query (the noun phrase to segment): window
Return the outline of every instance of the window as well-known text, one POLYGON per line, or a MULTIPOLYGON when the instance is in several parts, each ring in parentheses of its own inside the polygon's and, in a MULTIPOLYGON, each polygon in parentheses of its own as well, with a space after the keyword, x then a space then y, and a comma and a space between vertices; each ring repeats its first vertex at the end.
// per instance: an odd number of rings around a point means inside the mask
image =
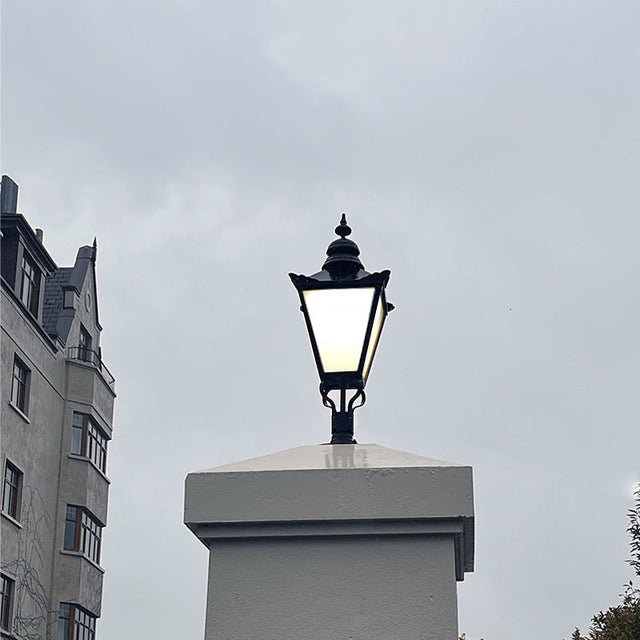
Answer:
POLYGON ((18 357, 14 356, 13 372, 11 396, 11 401, 13 405, 25 414, 27 413, 28 403, 28 393, 29 387, 30 371, 18 357))
POLYGON ((83 507, 67 505, 64 538, 64 549, 81 552, 94 562, 99 564, 101 541, 102 525, 83 507))
POLYGON ((17 467, 7 460, 5 466, 5 471, 2 498, 2 511, 18 521, 20 514, 20 502, 22 483, 22 473, 17 467))
POLYGON ((72 453, 89 458, 103 473, 106 472, 107 437, 90 416, 85 414, 74 412, 73 416, 71 450, 72 453))
POLYGON ((92 338, 90 334, 82 324, 80 330, 79 351, 78 358, 85 361, 90 362, 92 361, 92 338))
POLYGON ((40 273, 28 257, 23 256, 20 278, 20 298, 22 302, 33 315, 38 316, 40 273))
POLYGON ((65 603, 61 603, 60 607, 58 623, 58 640, 95 640, 96 617, 91 614, 77 605, 65 603))
POLYGON ((11 632, 12 611, 14 588, 14 581, 2 574, 0 574, 0 596, 1 600, 0 617, 0 629, 11 632))

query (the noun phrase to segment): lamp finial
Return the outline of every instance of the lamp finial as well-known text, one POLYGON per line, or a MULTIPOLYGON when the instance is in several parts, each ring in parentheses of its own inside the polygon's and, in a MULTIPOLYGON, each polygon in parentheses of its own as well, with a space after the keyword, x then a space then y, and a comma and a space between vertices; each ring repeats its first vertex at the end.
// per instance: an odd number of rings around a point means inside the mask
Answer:
POLYGON ((344 211, 341 216, 341 220, 339 225, 335 229, 335 233, 339 236, 344 239, 344 238, 352 233, 352 229, 350 227, 347 223, 346 213, 344 211))

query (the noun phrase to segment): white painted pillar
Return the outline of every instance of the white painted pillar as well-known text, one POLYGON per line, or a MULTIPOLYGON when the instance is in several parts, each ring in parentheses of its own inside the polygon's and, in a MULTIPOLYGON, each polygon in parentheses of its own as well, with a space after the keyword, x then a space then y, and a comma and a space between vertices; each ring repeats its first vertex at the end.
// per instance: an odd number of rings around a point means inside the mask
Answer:
POLYGON ((185 493, 185 523, 210 550, 205 640, 456 640, 458 636, 456 582, 473 569, 474 538, 472 467, 425 458, 375 445, 306 446, 187 475, 185 493))

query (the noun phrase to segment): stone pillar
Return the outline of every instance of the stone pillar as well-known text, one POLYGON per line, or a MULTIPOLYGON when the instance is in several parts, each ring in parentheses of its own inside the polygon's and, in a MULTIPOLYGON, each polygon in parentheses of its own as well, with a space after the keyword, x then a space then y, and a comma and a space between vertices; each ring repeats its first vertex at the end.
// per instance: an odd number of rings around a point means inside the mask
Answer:
POLYGON ((305 446, 188 475, 185 490, 185 523, 210 550, 205 640, 456 640, 458 636, 456 582, 473 569, 474 521, 471 467, 426 458, 370 444, 348 445, 305 446))

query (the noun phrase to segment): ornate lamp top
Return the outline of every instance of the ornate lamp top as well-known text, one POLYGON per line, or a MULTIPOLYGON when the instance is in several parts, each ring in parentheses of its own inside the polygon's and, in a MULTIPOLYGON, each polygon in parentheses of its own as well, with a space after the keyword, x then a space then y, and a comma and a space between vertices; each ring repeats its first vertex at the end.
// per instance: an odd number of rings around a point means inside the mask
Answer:
POLYGON ((368 275, 366 272, 359 274, 360 271, 364 271, 364 267, 359 257, 360 252, 359 248, 355 242, 346 237, 352 233, 351 227, 347 223, 346 214, 342 213, 340 224, 335 228, 335 232, 340 238, 331 242, 326 252, 328 257, 323 265, 322 270, 329 272, 332 280, 337 280, 354 279, 359 276, 368 275))

